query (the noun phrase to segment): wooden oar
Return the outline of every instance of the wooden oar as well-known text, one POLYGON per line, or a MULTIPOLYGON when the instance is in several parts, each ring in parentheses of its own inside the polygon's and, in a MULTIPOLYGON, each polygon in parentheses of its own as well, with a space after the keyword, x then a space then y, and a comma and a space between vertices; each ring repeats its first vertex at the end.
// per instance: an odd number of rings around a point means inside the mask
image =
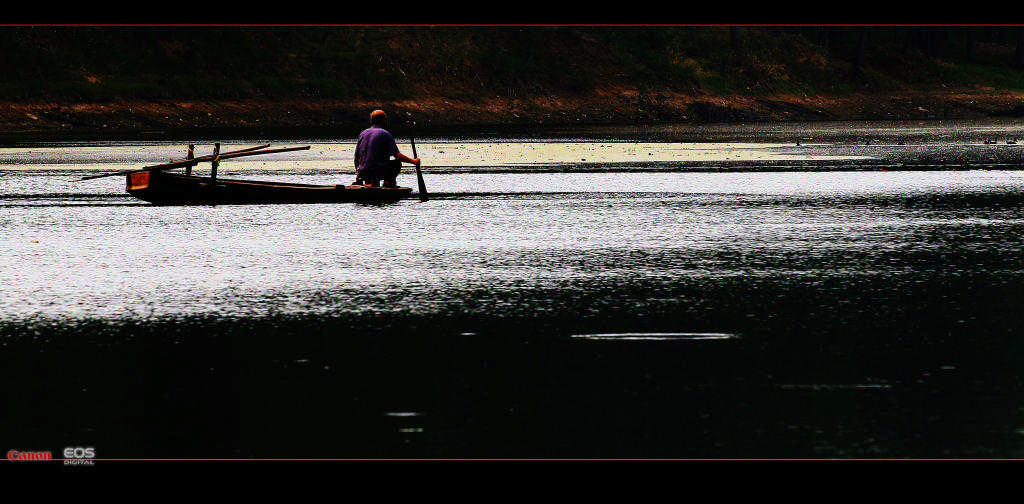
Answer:
POLYGON ((92 175, 72 180, 78 181, 125 174, 138 171, 161 170, 177 168, 181 167, 194 166, 203 161, 212 161, 215 159, 228 159, 236 157, 302 150, 308 150, 310 146, 284 148, 264 150, 269 144, 259 146, 251 147, 228 152, 197 157, 190 159, 154 165, 145 166, 140 168, 110 173, 96 175, 92 175))
MULTIPOLYGON (((422 203, 428 200, 428 196, 424 181, 421 172, 419 164, 415 165, 417 177, 419 193, 419 198, 422 203)), ((416 148, 414 139, 411 135, 410 138, 413 154, 414 159, 418 157, 416 152, 416 148)))

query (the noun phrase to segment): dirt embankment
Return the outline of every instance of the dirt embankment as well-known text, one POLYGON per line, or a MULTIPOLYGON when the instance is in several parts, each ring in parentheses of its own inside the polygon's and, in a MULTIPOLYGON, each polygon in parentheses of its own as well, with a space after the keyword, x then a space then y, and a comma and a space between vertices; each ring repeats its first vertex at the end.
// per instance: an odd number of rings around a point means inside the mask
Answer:
POLYGON ((0 135, 30 134, 63 136, 109 132, 184 132, 211 129, 228 129, 253 131, 299 129, 338 129, 342 135, 366 125, 369 110, 384 107, 397 121, 414 120, 418 124, 437 128, 500 125, 544 126, 565 125, 671 123, 726 123, 730 122, 875 120, 896 121, 947 119, 1007 118, 1024 116, 1024 93, 992 90, 966 90, 935 93, 872 94, 862 93, 831 96, 717 96, 662 93, 644 94, 628 89, 607 89, 586 95, 484 98, 470 102, 430 96, 393 102, 312 100, 256 101, 193 101, 74 103, 12 103, 0 105, 0 135))

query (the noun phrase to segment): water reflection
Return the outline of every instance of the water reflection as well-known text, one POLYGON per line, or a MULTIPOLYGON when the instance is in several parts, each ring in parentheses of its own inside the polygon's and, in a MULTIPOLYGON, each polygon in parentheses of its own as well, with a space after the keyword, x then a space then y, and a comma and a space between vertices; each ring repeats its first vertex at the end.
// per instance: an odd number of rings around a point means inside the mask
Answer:
MULTIPOLYGON (((25 432, 24 445, 51 445, 58 431, 128 456, 212 456, 651 457, 918 457, 1007 456, 1019 453, 1021 382, 1020 351, 1024 173, 1013 171, 700 172, 661 170, 567 172, 547 169, 492 173, 438 172, 429 177, 434 199, 389 205, 129 206, 119 179, 90 186, 62 187, 68 172, 13 170, 2 174, 0 335, 8 384, 62 370, 61 380, 35 380, 26 388, 8 387, 6 405, 74 404, 77 417, 6 418, 4 432, 25 432)), ((337 176, 276 167, 258 173, 314 184, 337 176)))
MULTIPOLYGON (((366 296, 386 295, 389 301, 370 304, 398 311, 407 307, 394 299, 430 298, 434 303, 454 303, 473 290, 511 291, 549 287, 587 290, 617 283, 671 284, 681 278, 879 276, 933 269, 1017 273, 1021 223, 1016 171, 996 174, 817 174, 745 174, 741 176, 702 174, 645 174, 644 181, 660 188, 681 187, 677 192, 607 192, 612 187, 637 187, 635 176, 593 176, 592 184, 569 196, 506 192, 501 197, 449 198, 424 205, 409 201, 390 206, 306 205, 190 207, 62 207, 54 205, 12 205, 3 219, 8 264, 33 264, 33 268, 6 268, 6 314, 114 315, 127 311, 161 314, 206 312, 257 313, 268 308, 321 311, 365 309, 366 296)), ((546 185, 561 175, 519 174, 508 187, 529 189, 546 185)), ((451 188, 463 177, 451 176, 451 188)))
POLYGON ((737 338, 738 335, 727 333, 600 333, 598 334, 575 334, 571 336, 572 338, 588 340, 633 341, 693 341, 724 340, 737 338))

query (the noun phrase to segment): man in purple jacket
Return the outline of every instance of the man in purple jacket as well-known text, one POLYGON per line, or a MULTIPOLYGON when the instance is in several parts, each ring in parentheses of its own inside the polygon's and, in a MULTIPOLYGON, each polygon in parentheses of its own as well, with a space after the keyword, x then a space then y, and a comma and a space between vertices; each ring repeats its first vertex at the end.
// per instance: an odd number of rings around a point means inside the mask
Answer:
POLYGON ((371 114, 371 126, 360 133, 355 150, 354 159, 357 177, 354 184, 359 185, 366 184, 376 186, 383 179, 383 187, 396 187, 396 178, 400 170, 402 161, 420 166, 420 158, 412 159, 400 152, 394 139, 387 129, 388 123, 386 114, 381 110, 374 110, 371 114), (392 160, 392 156, 397 159, 392 160))

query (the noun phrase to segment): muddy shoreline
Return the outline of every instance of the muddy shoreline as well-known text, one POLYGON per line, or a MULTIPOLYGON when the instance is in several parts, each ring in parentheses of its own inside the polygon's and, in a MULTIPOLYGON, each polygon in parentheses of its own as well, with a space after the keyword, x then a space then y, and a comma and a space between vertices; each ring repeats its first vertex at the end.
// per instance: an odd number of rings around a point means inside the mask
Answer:
POLYGON ((517 98, 497 97, 468 101, 429 97, 387 102, 296 99, 277 101, 115 101, 99 103, 5 103, 0 109, 0 141, 35 140, 146 139, 256 138, 309 136, 348 137, 365 126, 368 111, 378 107, 390 111, 394 127, 408 127, 413 121, 420 134, 445 131, 480 131, 488 128, 511 129, 571 128, 576 126, 619 125, 780 123, 826 121, 898 121, 957 120, 1024 117, 1024 93, 988 90, 967 90, 941 93, 857 94, 830 96, 711 96, 671 95, 660 92, 650 96, 621 90, 608 90, 584 96, 517 98))

